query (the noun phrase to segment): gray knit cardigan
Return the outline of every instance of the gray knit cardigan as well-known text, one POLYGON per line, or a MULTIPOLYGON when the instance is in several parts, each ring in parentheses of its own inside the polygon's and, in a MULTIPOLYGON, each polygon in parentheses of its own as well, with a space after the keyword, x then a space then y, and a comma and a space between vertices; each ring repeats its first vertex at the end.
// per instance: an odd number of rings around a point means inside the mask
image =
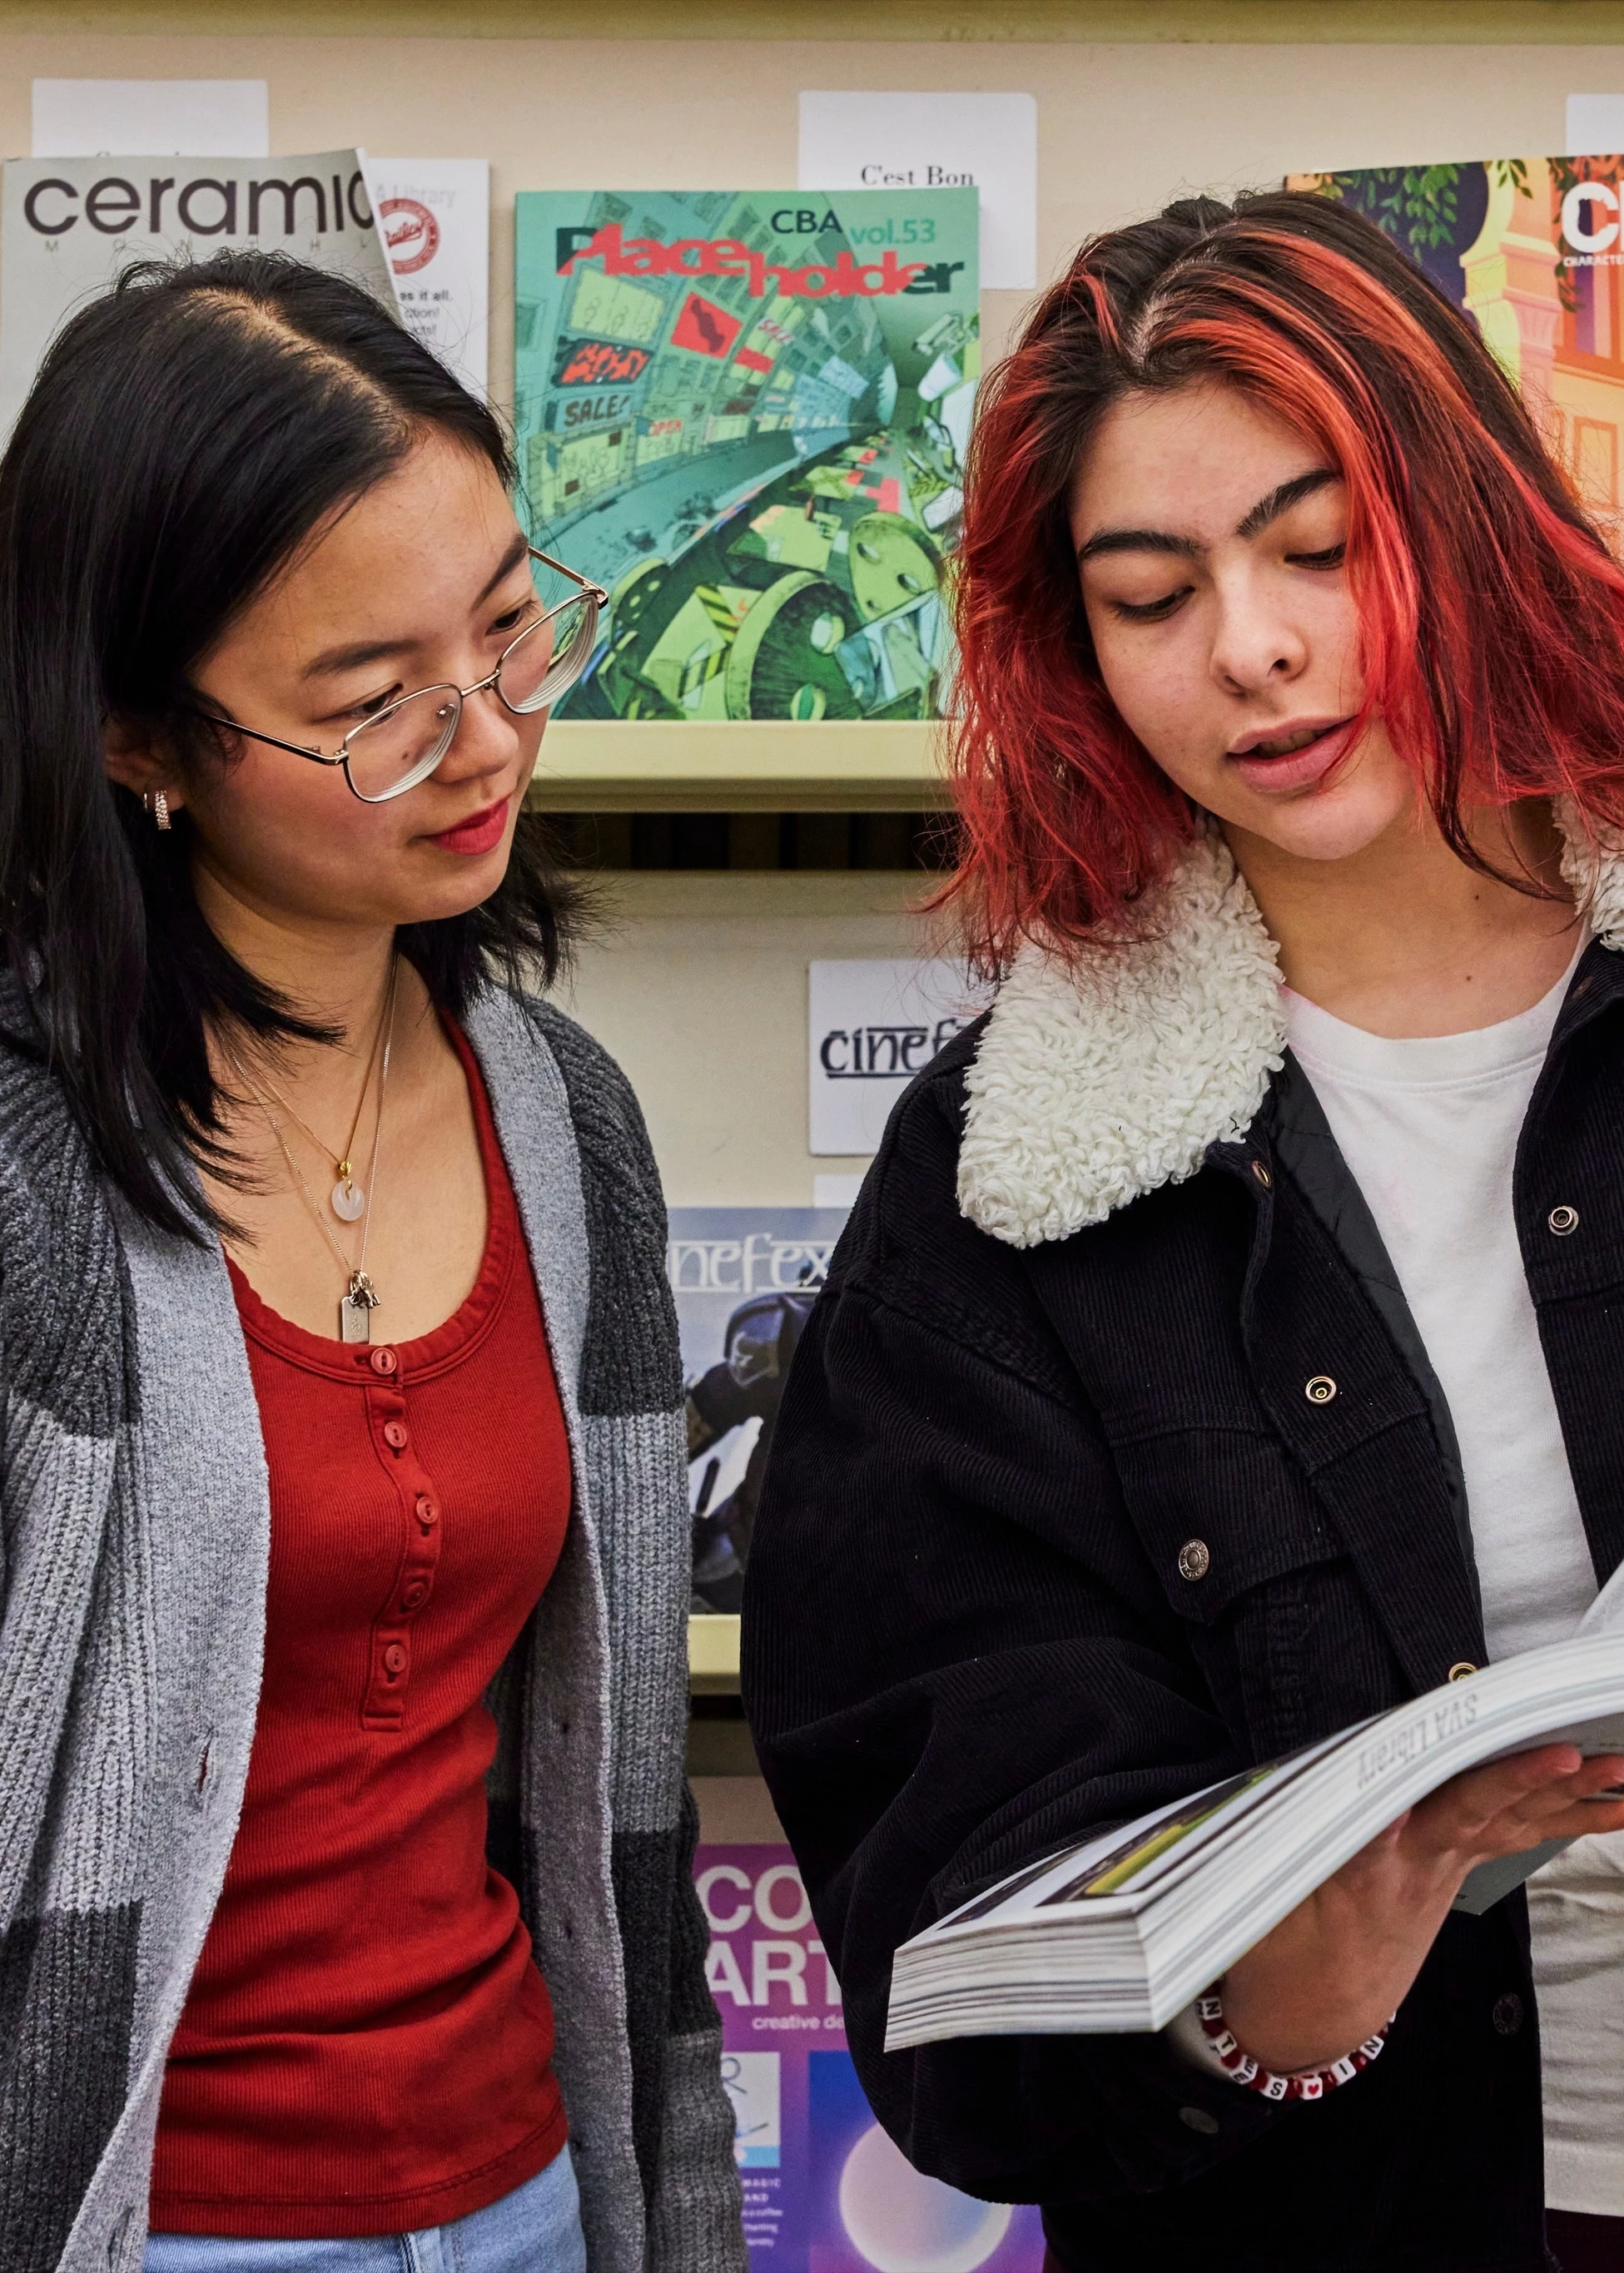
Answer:
MULTIPOLYGON (((222 1255, 154 1232, 99 1177, 49 1073, 0 1053, 0 2273, 135 2273, 142 2259, 152 2147, 166 2053, 221 1889, 239 1815, 260 1686, 270 1516, 266 1462, 244 1341, 222 1255)), ((570 1437, 575 1505, 560 1564, 491 1698, 503 1735, 490 1788, 493 1846, 512 1872, 557 2015, 556 2065, 570 2123, 591 2273, 742 2273, 745 2261, 718 2017, 703 1983, 704 1929, 689 1878, 694 1811, 682 1775, 688 1545, 676 1352, 659 1187, 636 1105, 618 1069, 582 1031, 548 1007, 491 993, 468 1019, 524 1223, 570 1437)))

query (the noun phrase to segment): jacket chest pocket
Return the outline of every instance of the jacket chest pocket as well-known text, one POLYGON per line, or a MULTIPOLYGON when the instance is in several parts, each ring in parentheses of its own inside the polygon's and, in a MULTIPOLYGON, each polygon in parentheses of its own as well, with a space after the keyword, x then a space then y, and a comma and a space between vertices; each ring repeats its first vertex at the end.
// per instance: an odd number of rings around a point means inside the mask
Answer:
POLYGON ((1204 1429, 1175 1431, 1114 1446, 1119 1478, 1134 1526, 1174 1612, 1187 1624, 1192 1653, 1210 1684, 1217 1707, 1253 1758, 1269 1759, 1383 1707, 1394 1685, 1390 1654, 1345 1551, 1326 1525, 1305 1481, 1275 1439, 1262 1431, 1204 1429))

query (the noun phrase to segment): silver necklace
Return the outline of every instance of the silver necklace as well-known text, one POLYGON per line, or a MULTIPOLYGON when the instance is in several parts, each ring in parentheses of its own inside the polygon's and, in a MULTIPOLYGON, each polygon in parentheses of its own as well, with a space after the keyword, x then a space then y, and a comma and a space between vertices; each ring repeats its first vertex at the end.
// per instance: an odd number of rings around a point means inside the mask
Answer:
POLYGON ((387 1009, 380 1031, 383 1036, 377 1116, 367 1188, 361 1203, 362 1235, 359 1254, 353 1264, 330 1228, 297 1161, 268 1099, 258 1090, 252 1091, 273 1132, 292 1176, 313 1219, 347 1275, 348 1284, 339 1304, 341 1340, 348 1345, 371 1342, 371 1314, 381 1300, 365 1267, 372 1204, 376 1196, 385 1101, 392 1047, 398 959, 392 967, 387 1009))

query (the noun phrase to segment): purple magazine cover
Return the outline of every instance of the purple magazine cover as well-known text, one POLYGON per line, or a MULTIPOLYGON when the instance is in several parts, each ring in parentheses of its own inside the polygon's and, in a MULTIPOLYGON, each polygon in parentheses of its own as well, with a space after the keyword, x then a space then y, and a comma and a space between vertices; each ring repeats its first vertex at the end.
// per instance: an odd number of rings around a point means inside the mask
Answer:
POLYGON ((701 1844, 695 1861, 696 1885, 710 1928, 707 1976, 724 2022, 724 2080, 734 2103, 746 2232, 754 2273, 1041 2273, 1045 2247, 1037 2209, 986 2204, 914 2172, 874 2120, 846 2048, 839 1994, 788 1846, 701 1844))

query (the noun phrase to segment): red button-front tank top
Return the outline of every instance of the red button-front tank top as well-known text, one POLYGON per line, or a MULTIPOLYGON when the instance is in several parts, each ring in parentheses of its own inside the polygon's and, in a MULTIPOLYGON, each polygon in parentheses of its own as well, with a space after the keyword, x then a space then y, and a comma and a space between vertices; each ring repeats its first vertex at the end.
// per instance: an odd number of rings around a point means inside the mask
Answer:
POLYGON ((487 1864, 485 1787, 496 1731, 481 1698, 553 1572, 570 1513, 571 1476, 565 1427, 518 1213, 475 1060, 454 1033, 467 1074, 485 1167, 490 1229, 477 1285, 452 1318, 420 1339, 355 1348, 311 1334, 273 1313, 233 1270, 268 1460, 272 1514, 265 1671, 242 1817, 226 1880, 171 2050, 160 2113, 151 2205, 152 2230, 240 2237, 336 2238, 409 2231, 462 2217, 535 2176, 563 2146, 566 2118, 552 2069, 553 2014, 511 1885, 487 1864))

